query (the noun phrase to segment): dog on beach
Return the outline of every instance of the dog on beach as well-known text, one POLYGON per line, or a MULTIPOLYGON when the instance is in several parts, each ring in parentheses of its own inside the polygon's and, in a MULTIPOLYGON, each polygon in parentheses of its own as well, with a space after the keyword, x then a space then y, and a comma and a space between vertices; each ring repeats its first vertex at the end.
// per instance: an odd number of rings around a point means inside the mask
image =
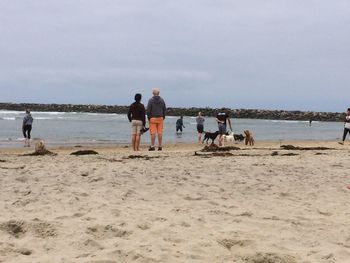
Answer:
POLYGON ((241 134, 235 134, 231 131, 232 132, 226 132, 226 134, 222 136, 224 136, 224 141, 243 141, 245 138, 246 137, 241 134))
POLYGON ((234 140, 237 141, 243 141, 245 138, 246 137, 241 134, 234 134, 233 137, 234 135, 234 140))
POLYGON ((211 132, 205 132, 204 138, 202 142, 203 144, 205 140, 206 142, 206 144, 208 144, 208 140, 211 139, 212 141, 212 145, 214 142, 214 141, 217 137, 219 133, 219 131, 217 131, 213 133, 211 132))
POLYGON ((39 152, 38 153, 42 152, 46 150, 44 141, 42 140, 38 140, 35 144, 35 152, 39 152))
POLYGON ((255 145, 254 144, 254 140, 252 132, 248 131, 250 130, 246 130, 244 131, 245 137, 245 145, 249 145, 248 144, 251 146, 255 145))
POLYGON ((224 140, 223 139, 224 144, 226 142, 235 142, 234 134, 231 130, 231 132, 226 132, 225 136, 224 134, 223 136, 224 140))
POLYGON ((223 134, 224 139, 224 142, 232 142, 243 141, 245 138, 246 137, 241 134, 235 134, 231 131, 232 132, 227 132, 224 136, 223 134))

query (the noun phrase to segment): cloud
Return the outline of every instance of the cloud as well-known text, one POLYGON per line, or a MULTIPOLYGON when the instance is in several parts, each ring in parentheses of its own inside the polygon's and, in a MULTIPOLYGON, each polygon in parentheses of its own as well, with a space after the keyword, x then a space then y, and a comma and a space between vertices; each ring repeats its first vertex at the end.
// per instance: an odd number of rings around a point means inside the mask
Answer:
POLYGON ((344 96, 350 83, 349 68, 350 37, 347 32, 350 21, 350 2, 343 0, 333 2, 292 0, 280 1, 229 1, 225 0, 213 1, 162 1, 158 0, 142 1, 94 1, 90 0, 80 1, 38 1, 0 1, 0 33, 2 37, 0 44, 0 94, 2 100, 13 101, 31 100, 43 102, 104 103, 114 102, 124 104, 129 102, 130 94, 136 91, 148 92, 153 86, 159 86, 172 106, 218 106, 231 104, 235 107, 307 109, 312 110, 340 110, 348 106, 344 96), (67 97, 69 90, 79 91, 67 97))

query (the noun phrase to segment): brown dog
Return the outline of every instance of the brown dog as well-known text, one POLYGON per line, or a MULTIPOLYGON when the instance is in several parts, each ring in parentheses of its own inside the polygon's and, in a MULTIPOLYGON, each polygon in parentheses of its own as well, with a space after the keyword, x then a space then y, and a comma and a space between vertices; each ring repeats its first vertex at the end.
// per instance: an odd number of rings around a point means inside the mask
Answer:
POLYGON ((249 145, 248 144, 251 146, 255 145, 254 144, 254 140, 253 135, 249 130, 245 130, 244 132, 245 136, 245 145, 249 145))

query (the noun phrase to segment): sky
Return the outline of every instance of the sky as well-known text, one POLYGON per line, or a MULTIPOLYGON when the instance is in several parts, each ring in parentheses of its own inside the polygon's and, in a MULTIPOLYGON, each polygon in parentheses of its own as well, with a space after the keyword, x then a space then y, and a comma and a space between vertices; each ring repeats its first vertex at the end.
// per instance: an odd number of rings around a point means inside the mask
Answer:
POLYGON ((144 104, 151 96, 152 88, 158 87, 168 107, 218 107, 262 109, 274 109, 341 112, 350 106, 350 98, 347 98, 350 85, 350 0, 327 1, 315 0, 178 0, 122 0, 0 0, 0 102, 57 103, 127 105, 133 102, 134 93, 142 93, 144 104))

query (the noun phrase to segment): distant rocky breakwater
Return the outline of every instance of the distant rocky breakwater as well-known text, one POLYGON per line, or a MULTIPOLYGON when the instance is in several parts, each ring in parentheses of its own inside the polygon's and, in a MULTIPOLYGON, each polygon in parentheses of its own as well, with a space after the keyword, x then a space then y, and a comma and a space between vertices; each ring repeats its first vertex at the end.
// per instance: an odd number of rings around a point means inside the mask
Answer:
MULTIPOLYGON (((231 109, 231 117, 236 118, 259 119, 288 120, 302 120, 307 121, 311 120, 316 121, 343 121, 345 117, 345 113, 323 112, 287 111, 283 110, 270 110, 248 109, 231 109)), ((52 112, 78 112, 101 113, 109 113, 126 114, 129 106, 97 105, 60 104, 52 104, 16 103, 0 103, 0 110, 6 110, 23 111, 27 108, 29 108, 33 111, 52 112)), ((200 110, 204 116, 215 116, 219 109, 211 108, 198 108, 194 107, 188 108, 181 108, 169 107, 167 110, 167 115, 172 116, 196 116, 200 110)))

